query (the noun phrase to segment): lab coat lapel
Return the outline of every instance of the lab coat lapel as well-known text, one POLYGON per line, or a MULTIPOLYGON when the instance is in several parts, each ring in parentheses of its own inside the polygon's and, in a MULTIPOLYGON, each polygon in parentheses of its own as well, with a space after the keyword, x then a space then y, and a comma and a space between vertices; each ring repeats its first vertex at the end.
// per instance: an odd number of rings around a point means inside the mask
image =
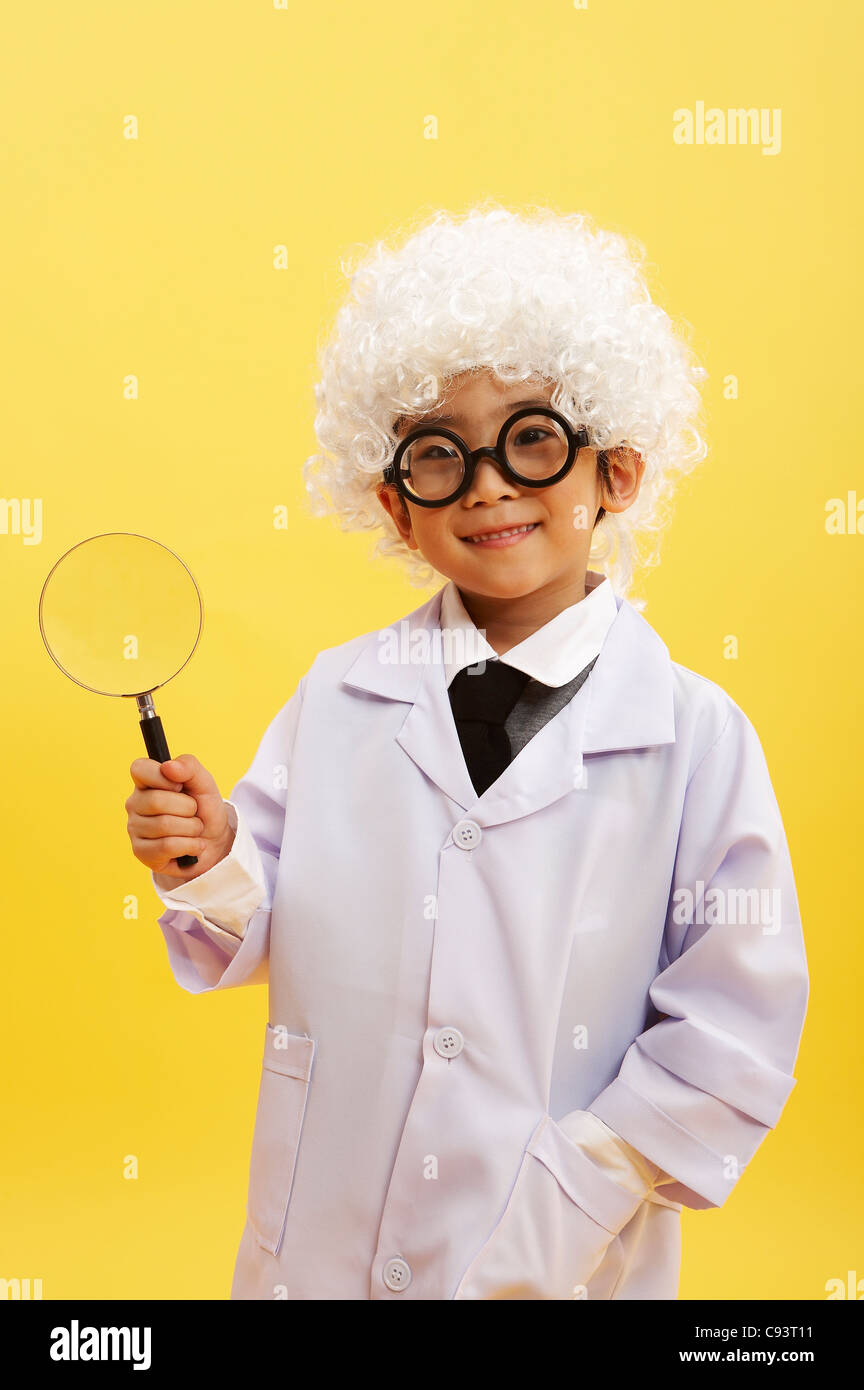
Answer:
POLYGON ((504 823, 541 809, 584 784, 583 755, 675 742, 671 661, 663 640, 625 599, 616 596, 618 611, 590 675, 570 702, 527 743, 497 780, 478 798, 468 773, 449 703, 439 624, 442 590, 394 627, 373 633, 342 680, 345 685, 411 705, 395 738, 425 775, 482 827, 504 823))
POLYGON ((392 699, 411 703, 406 718, 396 735, 396 741, 432 782, 463 809, 478 801, 467 769, 449 703, 439 624, 441 595, 440 591, 425 604, 391 627, 374 633, 344 677, 343 684, 392 699))

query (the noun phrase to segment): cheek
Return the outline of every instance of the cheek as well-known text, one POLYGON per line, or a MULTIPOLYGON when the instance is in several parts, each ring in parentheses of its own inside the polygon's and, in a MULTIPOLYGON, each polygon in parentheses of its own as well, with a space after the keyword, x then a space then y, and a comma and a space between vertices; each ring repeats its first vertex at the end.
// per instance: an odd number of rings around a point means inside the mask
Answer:
POLYGON ((438 553, 448 545, 456 545, 460 543, 440 516, 430 512, 418 516, 416 512, 412 518, 414 536, 421 551, 426 551, 438 553))
POLYGON ((596 480, 594 473, 566 481, 560 498, 555 501, 561 503, 554 508, 554 515, 557 523, 576 530, 591 530, 600 503, 596 498, 596 480))
POLYGON ((563 494, 555 499, 555 505, 549 505, 546 529, 557 537, 571 536, 576 532, 584 529, 586 525, 590 525, 591 508, 587 499, 580 490, 571 489, 567 494, 563 494))

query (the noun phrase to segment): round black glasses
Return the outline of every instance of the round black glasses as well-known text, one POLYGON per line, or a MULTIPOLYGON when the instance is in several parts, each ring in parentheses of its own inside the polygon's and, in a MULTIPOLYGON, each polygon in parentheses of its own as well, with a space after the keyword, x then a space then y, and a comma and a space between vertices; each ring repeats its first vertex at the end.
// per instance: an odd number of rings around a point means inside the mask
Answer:
POLYGON ((559 482, 573 467, 580 448, 588 446, 588 432, 583 426, 576 431, 560 413, 551 408, 528 406, 517 411, 502 424, 495 447, 485 446, 472 451, 457 433, 441 426, 420 426, 399 443, 392 462, 384 470, 384 482, 395 486, 404 497, 420 506, 437 507, 448 505, 464 494, 471 486, 478 460, 483 457, 493 458, 505 476, 522 487, 544 488, 559 482))

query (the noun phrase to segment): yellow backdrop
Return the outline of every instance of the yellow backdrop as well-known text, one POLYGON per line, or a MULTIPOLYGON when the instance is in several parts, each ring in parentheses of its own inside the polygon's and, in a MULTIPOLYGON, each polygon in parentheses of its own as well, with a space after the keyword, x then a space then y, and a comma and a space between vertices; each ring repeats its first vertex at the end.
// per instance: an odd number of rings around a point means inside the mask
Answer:
POLYGON ((146 7, 49 1, 16 10, 0 65, 3 137, 3 457, 0 535, 3 605, 3 968, 0 977, 4 1062, 0 1277, 41 1279, 43 1298, 226 1298, 242 1223, 267 992, 258 986, 193 999, 172 981, 148 871, 133 858, 125 826, 130 760, 144 754, 133 702, 90 695, 64 678, 41 646, 36 617, 41 582, 63 550, 100 531, 140 531, 179 551, 203 589, 205 630, 193 660, 157 700, 173 753, 196 752, 227 794, 251 760, 264 729, 319 650, 395 620, 425 600, 393 562, 369 561, 371 540, 307 513, 300 464, 313 450, 315 348, 345 288, 339 258, 438 205, 458 212, 483 196, 581 211, 646 243, 659 302, 694 326, 694 345, 706 364, 711 457, 682 488, 659 568, 636 590, 675 660, 720 683, 749 714, 762 740, 791 845, 813 982, 795 1088, 782 1118, 721 1211, 685 1212, 681 1297, 824 1298, 826 1282, 856 1269, 862 1255, 860 1039, 862 915, 859 903, 862 536, 855 533, 856 492, 864 484, 853 441, 861 393, 861 208, 856 113, 861 16, 850 4, 736 0, 708 8, 683 0, 487 0, 365 4, 153 0, 146 7), (765 120, 748 143, 708 140, 710 109, 755 108, 765 120), (833 498, 853 516, 845 535, 825 525, 833 498))

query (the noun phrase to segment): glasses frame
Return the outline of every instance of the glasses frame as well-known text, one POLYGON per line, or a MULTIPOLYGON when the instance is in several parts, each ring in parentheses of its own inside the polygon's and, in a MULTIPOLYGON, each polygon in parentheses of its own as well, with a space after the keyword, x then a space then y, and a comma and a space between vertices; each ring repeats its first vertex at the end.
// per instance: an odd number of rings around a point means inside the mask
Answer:
POLYGON ((520 486, 532 488, 546 488, 562 480, 574 465, 580 449, 588 446, 589 440, 587 429, 582 425, 576 430, 565 417, 553 408, 528 406, 518 410, 503 423, 499 431, 495 446, 485 446, 472 450, 456 432, 442 426, 426 425, 411 431, 398 445, 393 460, 383 471, 385 483, 392 484, 405 499, 421 507, 434 508, 449 505, 467 492, 472 485, 478 461, 484 457, 492 458, 506 478, 520 486), (526 478, 516 472, 509 464, 504 449, 506 437, 515 422, 524 417, 539 415, 550 418, 562 427, 568 442, 567 458, 556 474, 549 478, 540 480, 526 478), (447 497, 434 500, 419 498, 407 488, 401 468, 402 460, 409 446, 419 438, 425 436, 444 437, 456 445, 463 459, 463 478, 457 489, 447 497))

